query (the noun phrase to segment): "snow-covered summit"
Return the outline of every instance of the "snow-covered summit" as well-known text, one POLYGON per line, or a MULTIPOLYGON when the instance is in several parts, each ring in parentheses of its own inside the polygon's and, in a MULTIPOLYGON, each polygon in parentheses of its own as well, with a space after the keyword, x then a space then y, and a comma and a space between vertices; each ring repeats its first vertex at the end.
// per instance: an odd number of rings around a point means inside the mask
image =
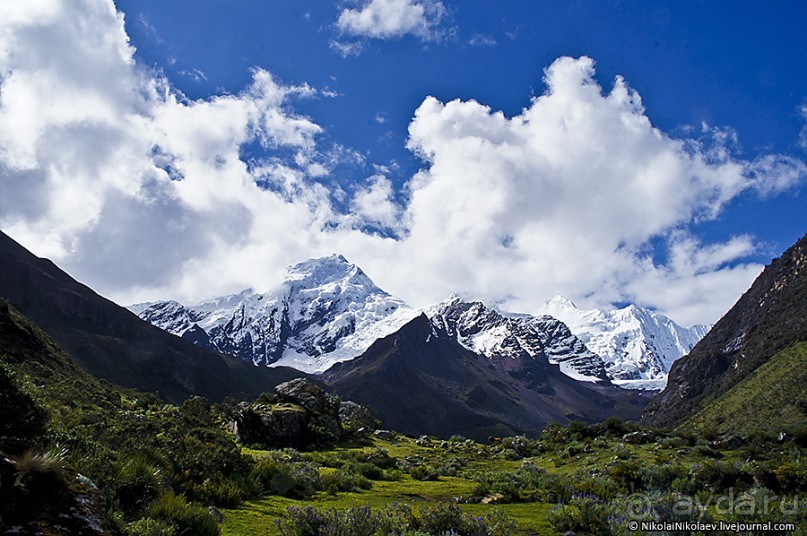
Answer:
POLYGON ((602 360, 592 352, 560 321, 548 316, 536 317, 524 314, 510 314, 494 310, 479 302, 467 302, 455 295, 447 300, 427 310, 426 314, 437 329, 445 332, 471 351, 486 356, 506 368, 510 366, 510 361, 522 359, 537 359, 546 358, 549 363, 558 365, 564 374, 580 381, 597 382, 608 381, 602 360))
MULTIPOLYGON (((188 306, 172 300, 134 305, 129 308, 146 321, 200 345, 262 365, 287 365, 309 373, 322 373, 334 364, 360 355, 375 341, 395 332, 421 313, 381 289, 359 268, 339 254, 311 259, 289 267, 283 281, 269 292, 257 293, 251 289, 188 306)), ((558 365, 563 373, 578 380, 599 382, 611 380, 622 387, 661 389, 672 362, 688 352, 707 331, 707 326, 683 328, 665 316, 632 305, 621 309, 580 309, 569 299, 557 295, 546 302, 536 316, 504 312, 455 296, 425 311, 437 330, 450 336, 469 349, 490 359, 503 367, 517 366, 518 359, 546 359, 549 363, 558 365)))
POLYGON ((249 360, 258 365, 289 365, 306 372, 322 372, 337 362, 353 358, 363 352, 377 339, 395 331, 418 314, 404 302, 379 289, 363 271, 339 254, 322 258, 307 260, 289 268, 283 282, 272 290, 262 294, 251 290, 189 306, 170 301, 139 304, 130 307, 138 316, 172 333, 192 338, 198 344, 204 343, 215 350, 249 360))
POLYGON ((560 320, 595 353, 603 359, 609 376, 618 385, 629 388, 662 389, 666 383, 667 375, 673 362, 689 352, 708 330, 708 326, 700 325, 684 328, 665 316, 647 309, 633 305, 618 309, 580 309, 570 300, 561 296, 553 296, 537 312, 560 320))

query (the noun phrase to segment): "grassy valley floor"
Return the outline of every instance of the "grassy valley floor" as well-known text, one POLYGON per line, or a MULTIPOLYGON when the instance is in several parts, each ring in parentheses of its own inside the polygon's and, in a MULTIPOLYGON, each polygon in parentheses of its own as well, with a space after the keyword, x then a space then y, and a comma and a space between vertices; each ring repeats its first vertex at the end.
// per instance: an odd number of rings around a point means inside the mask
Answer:
MULTIPOLYGON (((805 471, 799 448, 791 444, 778 444, 749 464, 749 452, 763 444, 759 438, 756 445, 727 439, 724 446, 693 437, 672 436, 656 437, 649 431, 608 433, 602 425, 597 429, 580 424, 569 429, 552 428, 541 442, 512 437, 494 445, 482 445, 463 440, 422 442, 402 435, 389 439, 372 438, 371 443, 309 453, 287 453, 299 463, 314 464, 326 486, 340 474, 362 474, 362 460, 383 460, 382 466, 390 466, 349 491, 316 491, 305 497, 266 496, 223 511, 222 535, 243 536, 256 534, 301 535, 306 532, 281 527, 277 520, 289 517, 289 509, 313 507, 320 513, 329 510, 344 511, 368 506, 380 511, 392 504, 405 503, 416 513, 453 503, 475 518, 498 509, 516 524, 512 534, 556 534, 575 529, 579 534, 627 534, 625 523, 614 522, 615 511, 609 504, 617 505, 629 513, 650 516, 654 512, 640 510, 649 504, 656 506, 689 496, 703 504, 711 504, 704 512, 691 512, 686 519, 742 520, 783 518, 804 525, 804 508, 795 513, 727 512, 714 508, 715 498, 758 493, 763 475, 780 476, 783 482, 768 483, 781 495, 803 493, 805 471), (786 463, 796 447, 798 468, 786 463)), ((276 457, 278 452, 244 449, 253 458, 276 457)))

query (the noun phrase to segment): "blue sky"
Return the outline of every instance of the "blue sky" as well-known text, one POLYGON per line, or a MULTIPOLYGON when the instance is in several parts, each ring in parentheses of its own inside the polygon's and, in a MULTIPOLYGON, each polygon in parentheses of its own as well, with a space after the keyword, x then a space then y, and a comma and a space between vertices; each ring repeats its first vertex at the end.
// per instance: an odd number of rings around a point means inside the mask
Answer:
POLYGON ((807 231, 806 173, 807 58, 803 28, 807 7, 797 2, 533 2, 454 2, 449 0, 249 1, 49 0, 36 3, 14 0, 0 8, 0 68, 0 180, 8 193, 0 204, 0 228, 120 303, 168 297, 191 301, 251 286, 262 290, 278 282, 286 265, 336 250, 363 267, 382 287, 419 306, 459 293, 527 313, 553 294, 565 294, 585 305, 634 302, 661 310, 683 323, 715 321, 737 298, 764 265, 807 231))

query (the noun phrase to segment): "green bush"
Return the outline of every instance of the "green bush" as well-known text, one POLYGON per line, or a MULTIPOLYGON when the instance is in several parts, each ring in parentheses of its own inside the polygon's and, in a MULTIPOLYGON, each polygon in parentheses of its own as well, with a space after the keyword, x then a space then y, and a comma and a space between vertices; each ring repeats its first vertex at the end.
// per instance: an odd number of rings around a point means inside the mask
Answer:
POLYGON ((45 433, 48 420, 48 414, 41 406, 20 384, 14 372, 4 364, 0 362, 0 449, 9 453, 16 454, 39 444, 39 439, 45 433))
POLYGON ((495 471, 482 473, 476 476, 477 485, 473 492, 475 496, 482 496, 496 494, 501 495, 500 502, 511 502, 540 500, 546 502, 558 502, 571 495, 571 488, 567 478, 557 474, 550 474, 544 470, 532 464, 525 463, 519 468, 513 471, 495 471))
POLYGON ((255 461, 253 468, 253 473, 264 492, 272 494, 294 498, 309 498, 317 491, 322 489, 322 481, 317 467, 309 462, 292 460, 303 460, 298 454, 279 451, 273 451, 255 461))
POLYGON ((337 470, 322 477, 322 485, 325 491, 331 494, 335 494, 338 492, 352 492, 359 491, 363 489, 371 489, 372 485, 371 481, 351 467, 345 467, 337 470))
POLYGON ((44 452, 36 452, 29 450, 16 460, 16 467, 17 473, 15 485, 23 487, 32 493, 39 491, 49 493, 57 492, 67 484, 67 450, 57 447, 44 452))
POLYGON ((737 464, 717 461, 711 459, 695 465, 692 476, 697 489, 707 489, 713 492, 720 492, 731 489, 741 490, 748 489, 753 483, 753 476, 739 468, 737 464))
POLYGON ((783 491, 788 492, 804 492, 807 488, 807 463, 802 460, 787 461, 778 467, 775 472, 777 480, 783 491))
POLYGON ((609 417, 606 420, 591 427, 598 437, 620 438, 626 434, 641 429, 638 425, 625 422, 625 421, 616 417, 609 417))
POLYGON ((161 521, 150 518, 142 518, 127 525, 125 529, 126 536, 175 536, 176 532, 173 526, 161 521))
POLYGON ((172 527, 178 535, 185 534, 197 536, 218 536, 220 532, 217 520, 210 514, 206 508, 188 502, 184 496, 169 492, 160 496, 148 509, 148 517, 152 518, 172 527))
POLYGON ((644 489, 643 472, 643 467, 639 462, 632 460, 625 461, 619 460, 609 465, 606 470, 606 474, 617 483, 624 492, 629 493, 640 491, 644 489))
POLYGON ((239 482, 232 479, 226 479, 222 477, 208 479, 198 486, 193 489, 193 496, 204 504, 213 504, 225 507, 233 507, 238 505, 245 499, 251 495, 250 490, 239 482))
POLYGON ((287 517, 276 522, 281 533, 285 536, 319 536, 323 534, 361 536, 371 536, 376 533, 381 524, 379 514, 371 510, 369 506, 353 508, 341 512, 333 509, 322 511, 310 506, 303 508, 289 507, 287 517))
POLYGON ((168 489, 167 483, 162 473, 162 469, 153 465, 147 460, 139 455, 128 461, 120 468, 113 484, 114 494, 120 508, 125 512, 136 512, 159 496, 162 492, 168 489))
POLYGON ((486 536, 509 536, 515 533, 515 523, 499 510, 493 510, 480 517, 475 517, 464 512, 459 506, 452 504, 440 504, 426 508, 420 508, 416 515, 409 504, 394 503, 382 509, 374 510, 368 506, 352 508, 340 511, 334 509, 322 510, 310 506, 304 508, 288 507, 288 516, 276 522, 281 533, 285 536, 320 536, 324 535, 345 536, 366 536, 394 534, 402 536, 439 535, 486 536))
POLYGON ((566 504, 561 504, 547 512, 547 520, 552 528, 559 533, 576 533, 598 535, 612 534, 609 519, 611 513, 607 503, 597 498, 582 496, 576 496, 566 504))
POLYGON ((420 523, 419 530, 428 534, 435 535, 453 534, 467 536, 507 536, 515 533, 515 523, 508 519, 501 511, 495 510, 487 513, 482 517, 475 517, 463 511, 461 507, 455 504, 440 503, 434 506, 420 509, 420 523))

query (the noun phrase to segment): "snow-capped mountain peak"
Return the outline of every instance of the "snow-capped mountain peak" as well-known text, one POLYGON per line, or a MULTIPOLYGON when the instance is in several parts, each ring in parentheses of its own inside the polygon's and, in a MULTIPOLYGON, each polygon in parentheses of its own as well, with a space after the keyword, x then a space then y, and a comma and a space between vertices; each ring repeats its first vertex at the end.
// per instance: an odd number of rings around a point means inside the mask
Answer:
POLYGON ((248 290, 188 307, 173 301, 139 304, 129 308, 142 318, 172 333, 193 337, 194 341, 209 341, 209 345, 216 350, 264 365, 288 365, 307 372, 322 372, 337 362, 352 358, 361 353, 374 341, 395 331, 417 314, 404 302, 379 289, 362 270, 339 254, 305 261, 289 268, 283 282, 274 289, 263 294, 248 290))
POLYGON ((508 314, 490 308, 480 302, 466 302, 456 295, 425 311, 435 328, 446 333, 471 351, 485 356, 506 368, 513 366, 515 361, 526 359, 546 359, 549 363, 558 365, 563 373, 577 380, 592 382, 608 381, 601 358, 588 350, 582 342, 574 336, 562 322, 548 316, 538 317, 522 314, 508 314))
POLYGON ((582 340, 590 350, 598 354, 604 360, 608 374, 617 384, 625 387, 659 389, 664 387, 669 369, 674 361, 689 352, 708 330, 708 326, 700 325, 684 328, 665 316, 648 309, 631 304, 620 309, 582 309, 575 306, 572 301, 560 296, 554 296, 545 303, 538 313, 552 316, 564 322, 574 334, 582 340))
POLYGON ((350 282, 357 285, 377 288, 360 268, 339 254, 333 254, 329 256, 305 261, 289 267, 284 281, 302 288, 312 289, 330 284, 336 284, 342 282, 350 282))
POLYGON ((562 310, 563 309, 577 309, 576 304, 571 300, 561 295, 555 295, 550 298, 544 303, 543 308, 546 309, 562 310))

